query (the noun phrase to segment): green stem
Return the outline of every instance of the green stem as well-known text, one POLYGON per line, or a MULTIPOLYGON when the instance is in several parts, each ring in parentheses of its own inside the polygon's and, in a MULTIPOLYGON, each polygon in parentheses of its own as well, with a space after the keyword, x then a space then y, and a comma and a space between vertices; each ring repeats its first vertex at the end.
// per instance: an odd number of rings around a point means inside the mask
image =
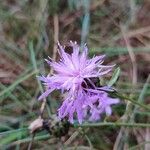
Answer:
POLYGON ((124 96, 118 93, 116 93, 114 94, 113 95, 119 98, 121 99, 119 100, 123 100, 124 99, 129 101, 137 105, 139 105, 139 106, 144 108, 150 111, 150 106, 147 106, 143 104, 138 102, 139 101, 136 101, 133 99, 126 96, 124 96))
POLYGON ((124 123, 110 122, 103 122, 105 123, 101 122, 103 123, 90 123, 78 124, 74 124, 74 127, 93 127, 108 126, 115 126, 113 127, 118 126, 134 127, 140 127, 145 128, 150 127, 150 124, 142 123, 124 123))

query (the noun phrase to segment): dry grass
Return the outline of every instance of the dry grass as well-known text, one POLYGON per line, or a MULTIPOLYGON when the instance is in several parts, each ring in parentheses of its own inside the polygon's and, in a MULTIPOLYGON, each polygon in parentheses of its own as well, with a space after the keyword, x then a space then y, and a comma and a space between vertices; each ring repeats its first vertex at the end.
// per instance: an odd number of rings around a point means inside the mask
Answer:
MULTIPOLYGON (((148 77, 150 72, 150 17, 149 13, 150 5, 149 0, 129 0, 125 1, 109 0, 83 0, 85 1, 74 0, 63 1, 57 0, 6 0, 0 2, 0 93, 0 149, 9 149, 24 150, 32 146, 32 149, 95 149, 110 150, 114 148, 118 150, 127 149, 150 149, 150 132, 149 127, 145 128, 138 127, 116 126, 115 125, 84 128, 77 128, 71 127, 68 134, 60 139, 51 135, 44 130, 37 132, 31 145, 32 137, 27 130, 28 125, 33 121, 38 118, 42 102, 37 101, 37 98, 43 89, 41 83, 36 79, 36 75, 49 73, 49 67, 45 64, 44 59, 48 56, 52 57, 57 60, 57 49, 56 44, 57 40, 64 44, 71 40, 76 41, 81 45, 86 41, 90 49, 90 55, 106 53, 107 57, 106 63, 115 63, 121 68, 121 72, 119 80, 115 85, 116 89, 125 96, 139 100, 148 107, 150 106, 150 85, 148 77)), ((119 121, 126 124, 135 123, 143 123, 148 126, 150 124, 149 120, 150 112, 140 107, 136 107, 135 104, 123 101, 120 105, 114 107, 114 112, 112 116, 104 119, 111 122, 119 121)), ((43 117, 47 118, 55 113, 61 101, 57 101, 62 98, 58 93, 54 93, 51 97, 48 98, 46 104, 42 109, 43 117)), ((102 121, 101 123, 106 123, 102 121)))

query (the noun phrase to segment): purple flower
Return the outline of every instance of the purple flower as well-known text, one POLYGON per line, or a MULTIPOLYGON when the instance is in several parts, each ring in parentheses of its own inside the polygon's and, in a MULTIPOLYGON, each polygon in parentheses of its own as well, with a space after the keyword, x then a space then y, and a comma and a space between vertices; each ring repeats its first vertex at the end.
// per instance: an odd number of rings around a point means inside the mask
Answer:
POLYGON ((54 71, 54 75, 45 77, 43 76, 39 77, 40 80, 43 81, 46 87, 46 91, 39 97, 39 101, 40 100, 48 96, 52 91, 57 90, 61 90, 65 95, 65 99, 62 105, 58 110, 58 115, 61 119, 67 116, 69 120, 72 124, 74 121, 74 117, 78 118, 79 123, 82 123, 83 119, 90 115, 91 115, 90 119, 95 120, 99 119, 101 113, 106 112, 107 116, 111 114, 111 105, 118 103, 118 100, 116 99, 109 98, 105 91, 109 91, 113 90, 109 87, 97 87, 94 79, 98 79, 102 76, 110 72, 113 66, 106 66, 102 65, 105 55, 100 56, 96 56, 92 58, 88 58, 88 49, 85 44, 83 48, 81 53, 80 48, 76 42, 70 41, 70 45, 73 49, 72 54, 66 53, 63 47, 58 43, 60 59, 58 63, 49 58, 49 60, 46 60, 47 62, 54 71))
POLYGON ((119 99, 112 98, 111 99, 105 91, 103 94, 99 95, 99 96, 96 101, 95 105, 91 110, 91 115, 90 119, 91 121, 95 120, 99 120, 100 119, 100 115, 105 112, 107 116, 110 116, 112 113, 111 105, 119 103, 119 99))

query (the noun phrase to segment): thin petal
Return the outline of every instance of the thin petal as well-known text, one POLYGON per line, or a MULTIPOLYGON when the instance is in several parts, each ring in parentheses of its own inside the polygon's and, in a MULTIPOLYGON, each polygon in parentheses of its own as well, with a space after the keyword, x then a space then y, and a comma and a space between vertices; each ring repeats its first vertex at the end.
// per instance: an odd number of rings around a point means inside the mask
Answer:
POLYGON ((48 89, 50 90, 46 90, 38 99, 39 100, 46 98, 54 89, 48 89))
POLYGON ((107 117, 108 115, 109 117, 112 113, 112 110, 110 106, 107 106, 105 109, 107 117))

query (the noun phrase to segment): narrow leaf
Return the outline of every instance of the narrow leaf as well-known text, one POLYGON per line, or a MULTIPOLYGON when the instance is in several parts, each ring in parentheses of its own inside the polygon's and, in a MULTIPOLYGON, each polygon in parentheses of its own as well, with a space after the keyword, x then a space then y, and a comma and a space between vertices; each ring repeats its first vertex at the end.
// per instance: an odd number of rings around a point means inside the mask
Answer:
POLYGON ((120 67, 116 68, 109 82, 108 81, 108 86, 111 86, 116 83, 117 80, 120 74, 120 68, 118 68, 120 67))

